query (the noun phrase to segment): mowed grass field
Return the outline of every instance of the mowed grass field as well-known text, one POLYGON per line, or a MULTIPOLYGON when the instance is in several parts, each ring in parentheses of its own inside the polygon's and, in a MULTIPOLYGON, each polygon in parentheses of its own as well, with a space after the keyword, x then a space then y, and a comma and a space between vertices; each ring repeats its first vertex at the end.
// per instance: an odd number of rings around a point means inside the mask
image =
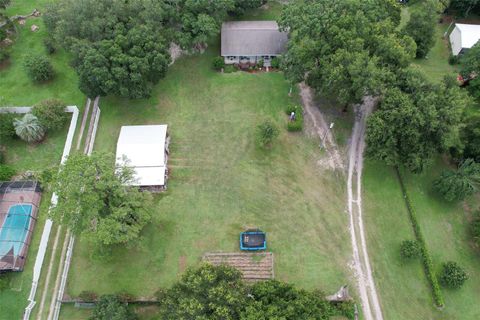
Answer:
POLYGON ((149 297, 160 287, 168 287, 177 280, 186 267, 198 265, 203 253, 211 251, 238 251, 238 234, 247 227, 258 227, 267 232, 269 250, 275 253, 275 274, 277 279, 292 282, 306 289, 322 289, 330 293, 349 280, 348 260, 351 256, 346 217, 344 212, 345 194, 344 179, 329 171, 325 171, 316 164, 320 154, 317 141, 300 134, 288 133, 285 128, 286 120, 284 109, 288 104, 298 103, 297 97, 288 98, 288 84, 281 73, 267 73, 251 74, 243 72, 221 74, 211 69, 211 61, 218 52, 218 45, 213 43, 205 54, 185 57, 176 62, 156 88, 151 99, 143 101, 133 101, 111 98, 101 99, 100 106, 102 111, 95 150, 114 152, 121 125, 168 123, 171 137, 170 176, 167 192, 157 196, 153 208, 153 222, 144 230, 139 248, 118 247, 112 250, 112 260, 104 262, 91 259, 92 248, 81 239, 76 243, 68 284, 68 294, 75 297, 85 290, 94 291, 100 294, 125 291, 138 296, 149 297), (280 130, 280 137, 269 151, 260 150, 255 143, 255 127, 267 118, 276 123, 280 130))

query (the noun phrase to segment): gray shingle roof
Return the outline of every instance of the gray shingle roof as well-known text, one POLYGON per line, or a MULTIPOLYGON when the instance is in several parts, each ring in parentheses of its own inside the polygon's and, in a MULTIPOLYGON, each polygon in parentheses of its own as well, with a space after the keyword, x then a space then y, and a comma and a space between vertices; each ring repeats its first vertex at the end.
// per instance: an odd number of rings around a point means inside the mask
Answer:
POLYGON ((274 21, 235 21, 231 22, 225 22, 222 24, 221 37, 221 56, 247 56, 270 55, 278 55, 283 53, 286 49, 286 45, 288 40, 287 33, 279 31, 278 24, 274 21))

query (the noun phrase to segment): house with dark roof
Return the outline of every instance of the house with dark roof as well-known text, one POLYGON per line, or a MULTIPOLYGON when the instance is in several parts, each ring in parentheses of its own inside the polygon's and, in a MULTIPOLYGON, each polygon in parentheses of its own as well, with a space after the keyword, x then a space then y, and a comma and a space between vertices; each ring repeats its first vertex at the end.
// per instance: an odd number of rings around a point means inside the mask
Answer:
POLYGON ((269 66, 272 58, 282 54, 286 51, 288 37, 287 33, 279 30, 278 24, 274 21, 232 21, 232 22, 223 22, 221 32, 221 56, 224 57, 226 64, 254 64, 263 59, 265 66, 269 66))

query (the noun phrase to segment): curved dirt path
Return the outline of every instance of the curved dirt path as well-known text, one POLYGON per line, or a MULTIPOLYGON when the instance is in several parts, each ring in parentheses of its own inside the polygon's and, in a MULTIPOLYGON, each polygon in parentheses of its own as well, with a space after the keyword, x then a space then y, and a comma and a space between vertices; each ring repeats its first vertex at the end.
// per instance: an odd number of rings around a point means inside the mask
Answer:
POLYGON ((313 101, 313 94, 312 89, 303 82, 299 84, 300 94, 306 115, 307 115, 312 123, 314 131, 320 138, 327 154, 327 159, 324 161, 327 167, 334 169, 343 169, 345 168, 343 159, 339 151, 331 130, 330 129, 323 115, 313 101))
MULTIPOLYGON (((371 112, 375 104, 376 100, 371 97, 366 97, 362 105, 356 106, 356 116, 351 138, 348 154, 347 197, 347 206, 349 217, 349 225, 353 255, 353 259, 352 266, 357 280, 357 284, 361 302, 364 320, 383 320, 383 317, 379 300, 372 274, 368 253, 363 222, 361 181, 363 165, 363 155, 365 147, 365 135, 366 119, 371 112)), ((306 115, 313 124, 314 130, 320 138, 325 149, 328 157, 327 161, 330 168, 335 169, 344 169, 344 163, 333 136, 320 110, 313 101, 313 94, 311 88, 302 82, 299 86, 300 90, 300 94, 306 115)))

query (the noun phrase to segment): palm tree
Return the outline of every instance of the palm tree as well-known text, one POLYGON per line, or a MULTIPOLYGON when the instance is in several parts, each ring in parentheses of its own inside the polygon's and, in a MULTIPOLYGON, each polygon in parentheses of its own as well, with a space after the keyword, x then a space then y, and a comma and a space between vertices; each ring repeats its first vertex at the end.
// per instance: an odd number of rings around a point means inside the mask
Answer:
POLYGON ((14 126, 16 134, 23 140, 29 143, 41 141, 45 134, 45 130, 39 122, 37 117, 32 114, 25 114, 22 119, 14 119, 14 126))
POLYGON ((457 170, 450 170, 444 171, 438 179, 434 181, 434 187, 438 192, 444 196, 447 201, 462 200, 466 197, 478 191, 480 184, 480 163, 475 162, 473 159, 467 159, 459 166, 457 170))

